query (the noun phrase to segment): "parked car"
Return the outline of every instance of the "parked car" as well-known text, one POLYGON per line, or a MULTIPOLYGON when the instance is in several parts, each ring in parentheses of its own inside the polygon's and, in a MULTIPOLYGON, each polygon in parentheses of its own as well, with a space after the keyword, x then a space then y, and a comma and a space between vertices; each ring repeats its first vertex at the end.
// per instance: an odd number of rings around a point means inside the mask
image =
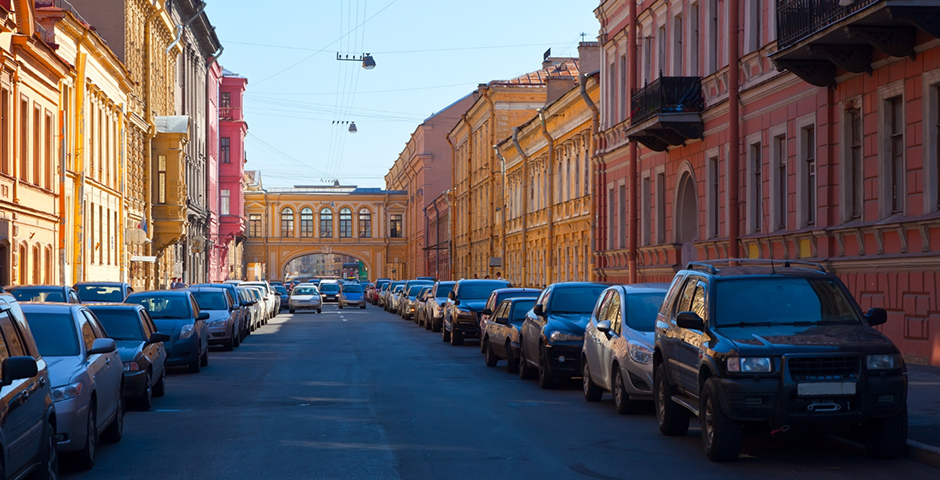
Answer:
POLYGON ((480 338, 479 314, 484 307, 487 299, 494 290, 509 287, 509 283, 503 280, 481 279, 462 279, 457 281, 449 295, 450 300, 445 309, 442 330, 442 338, 445 342, 449 341, 451 345, 462 345, 464 338, 480 338))
POLYGON ((388 292, 392 282, 389 282, 382 284, 381 288, 377 289, 376 300, 376 305, 382 307, 387 311, 386 302, 388 292))
POLYGON ((343 308, 349 306, 359 307, 361 309, 366 309, 366 303, 362 286, 362 285, 355 283, 347 283, 342 286, 338 299, 338 308, 342 309, 343 308))
POLYGON ((267 281, 261 281, 243 282, 239 285, 248 286, 253 286, 261 288, 266 300, 266 306, 269 310, 269 314, 268 318, 273 318, 277 316, 280 308, 280 297, 267 281))
POLYGON ((401 301, 402 292, 404 291, 405 283, 403 282, 390 289, 386 303, 386 309, 390 312, 394 313, 398 313, 400 307, 401 301))
POLYGON ((262 325, 262 317, 264 313, 263 307, 251 292, 253 291, 247 287, 238 286, 236 289, 238 295, 241 303, 247 310, 247 314, 246 319, 248 323, 248 327, 249 334, 254 331, 262 325))
POLYGON ((170 342, 164 342, 167 353, 166 366, 188 366, 191 373, 199 373, 202 367, 208 366, 208 349, 209 331, 206 322, 209 318, 209 313, 200 311, 198 304, 192 293, 186 290, 175 290, 171 291, 153 291, 134 293, 127 298, 125 303, 143 305, 159 331, 171 337, 170 342))
POLYGON ((167 354, 163 343, 171 340, 168 335, 160 333, 144 307, 140 305, 120 304, 93 304, 88 306, 105 329, 109 337, 116 342, 117 350, 123 365, 123 395, 143 410, 150 410, 153 398, 165 396, 166 382, 166 370, 165 365, 167 354))
POLYGON ((415 280, 422 281, 427 281, 432 283, 432 284, 438 280, 434 277, 428 276, 420 276, 415 278, 417 279, 415 280))
POLYGON ((237 306, 239 321, 242 330, 239 340, 241 342, 250 334, 252 325, 250 315, 250 305, 248 305, 246 300, 243 300, 238 292, 238 286, 230 283, 206 283, 193 285, 193 287, 207 287, 222 288, 227 290, 234 300, 237 306))
POLYGON ((370 289, 368 299, 373 305, 377 305, 381 306, 379 302, 379 298, 383 291, 383 287, 392 282, 388 279, 377 279, 372 289, 370 289))
MULTIPOLYGON (((503 300, 509 298, 521 297, 530 298, 537 298, 543 290, 535 288, 502 288, 493 291, 488 298, 479 316, 480 332, 484 331, 488 320, 498 304, 503 300)), ((481 353, 484 353, 484 347, 483 342, 480 343, 481 353)))
POLYGON ((7 286, 2 289, 12 294, 17 301, 22 302, 60 302, 77 304, 81 302, 75 289, 69 286, 51 285, 18 285, 14 286, 7 286))
POLYGON ((497 306, 486 325, 481 342, 484 347, 484 356, 485 364, 490 367, 495 367, 500 359, 506 359, 509 373, 517 373, 519 364, 519 331, 527 313, 535 304, 535 298, 527 297, 512 297, 502 300, 497 306))
POLYGON ((551 388, 559 381, 580 375, 581 371, 580 361, 584 330, 600 295, 609 285, 589 282, 565 282, 549 285, 538 298, 532 310, 528 312, 522 326, 520 341, 520 377, 524 379, 531 378, 537 374, 541 388, 551 388))
POLYGON ((282 285, 272 285, 272 286, 279 297, 279 309, 284 310, 288 308, 288 303, 289 293, 287 289, 282 285))
POLYGON ((51 398, 52 388, 48 362, 40 353, 30 328, 16 299, 8 293, 0 293, 0 347, 7 354, 0 364, 2 379, 0 383, 0 448, 0 478, 24 478, 27 474, 44 479, 58 478, 58 456, 56 434, 56 406, 51 398))
POLYGON ((134 292, 129 284, 120 282, 78 282, 74 287, 82 303, 122 303, 127 296, 134 292))
POLYGON ((288 300, 289 310, 290 313, 295 313, 296 310, 316 310, 318 314, 322 312, 322 302, 320 293, 316 286, 309 284, 300 284, 292 290, 291 294, 288 300))
POLYGON ((778 430, 796 426, 803 430, 846 433, 858 437, 872 457, 897 458, 904 453, 907 440, 907 369, 897 347, 884 335, 872 327, 887 322, 886 310, 874 307, 864 314, 840 279, 817 264, 793 261, 771 263, 754 260, 721 261, 694 262, 676 275, 656 320, 653 387, 656 418, 663 435, 681 435, 688 431, 690 414, 699 416, 705 453, 712 461, 728 461, 738 458, 744 431, 778 430))
POLYGON ((393 307, 394 297, 398 291, 402 288, 406 282, 404 281, 396 281, 389 284, 388 287, 385 291, 383 298, 384 309, 390 312, 397 311, 397 306, 393 307))
POLYGON ((206 321, 209 333, 208 345, 221 345, 225 351, 230 351, 240 346, 241 318, 239 311, 240 305, 236 303, 227 290, 213 287, 197 287, 188 289, 196 300, 200 311, 209 313, 209 317, 206 321))
POLYGON ((271 310, 268 303, 269 299, 265 294, 263 288, 256 285, 245 287, 253 297, 260 310, 260 325, 266 325, 271 315, 271 310))
POLYGON ((451 281, 439 281, 434 284, 425 306, 426 310, 427 321, 425 327, 433 332, 438 332, 442 329, 444 308, 449 300, 448 296, 457 282, 451 281))
POLYGON ((434 284, 412 283, 403 288, 400 298, 399 314, 404 320, 412 319, 416 316, 417 301, 417 296, 420 291, 426 287, 432 286, 434 284))
POLYGON ((651 283, 613 286, 605 290, 599 298, 585 330, 581 357, 583 394, 587 401, 599 401, 605 391, 611 392, 617 412, 621 414, 633 413, 636 408, 635 400, 652 400, 653 350, 655 323, 658 312, 669 286, 664 283, 651 283))
POLYGON ((423 327, 426 323, 426 303, 430 292, 433 288, 433 285, 423 287, 420 289, 416 298, 414 318, 415 325, 416 324, 423 327))
POLYGON ((114 340, 107 337, 107 333, 87 306, 57 303, 32 303, 21 306, 36 342, 39 353, 48 363, 51 398, 55 402, 57 451, 74 453, 77 464, 84 469, 91 469, 95 463, 99 438, 108 442, 119 442, 123 434, 124 411, 123 386, 123 366, 114 340))

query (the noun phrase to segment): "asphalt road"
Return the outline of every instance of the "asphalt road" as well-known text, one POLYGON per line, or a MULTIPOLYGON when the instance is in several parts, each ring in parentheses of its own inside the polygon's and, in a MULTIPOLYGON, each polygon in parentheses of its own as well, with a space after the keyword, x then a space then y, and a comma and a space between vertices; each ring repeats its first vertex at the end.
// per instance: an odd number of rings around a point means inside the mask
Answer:
POLYGON ((632 416, 617 416, 608 395, 595 405, 584 402, 578 383, 549 392, 506 372, 504 361, 496 368, 486 368, 476 343, 454 348, 431 333, 378 308, 338 310, 330 304, 320 314, 280 314, 233 352, 211 351, 209 366, 197 375, 174 371, 167 380, 167 397, 156 399, 152 412, 128 411, 123 442, 101 447, 95 469, 82 473, 64 463, 65 478, 126 479, 483 479, 495 477, 545 479, 751 478, 867 478, 938 478, 938 470, 906 460, 886 461, 869 460, 861 447, 834 437, 791 436, 747 439, 743 456, 736 463, 716 464, 706 460, 696 427, 681 439, 661 436, 651 409, 632 416))

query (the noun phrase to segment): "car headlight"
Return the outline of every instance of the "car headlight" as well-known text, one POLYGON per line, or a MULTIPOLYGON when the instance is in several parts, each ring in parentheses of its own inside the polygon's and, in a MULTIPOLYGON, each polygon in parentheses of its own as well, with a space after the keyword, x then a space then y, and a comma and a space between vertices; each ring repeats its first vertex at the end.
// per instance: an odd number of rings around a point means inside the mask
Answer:
POLYGON ((773 365, 771 359, 768 357, 732 357, 727 359, 727 369, 729 372, 740 373, 768 373, 772 371, 773 365))
POLYGON ((630 358, 635 362, 639 364, 647 365, 652 363, 653 351, 644 345, 632 341, 628 343, 630 358))
POLYGON ((227 321, 227 319, 218 319, 220 320, 215 320, 209 323, 210 328, 211 327, 220 327, 224 326, 227 321))
POLYGON ((193 324, 187 324, 182 326, 180 332, 179 339, 184 339, 188 338, 192 335, 193 331, 193 324))
POLYGON ((82 391, 82 385, 81 381, 76 383, 70 384, 52 388, 51 393, 51 397, 54 402, 58 402, 79 397, 82 391))
POLYGON ((459 310, 457 311, 458 317, 465 318, 473 318, 473 312, 469 310, 459 310))
POLYGON ((139 365, 136 362, 132 361, 123 364, 123 370, 126 372, 140 371, 139 365))
POLYGON ((561 331, 553 331, 549 337, 551 342, 576 341, 583 341, 583 336, 579 335, 569 332, 561 331))
POLYGON ((866 358, 866 362, 868 370, 887 370, 901 368, 902 360, 899 354, 879 354, 877 355, 868 355, 866 358))

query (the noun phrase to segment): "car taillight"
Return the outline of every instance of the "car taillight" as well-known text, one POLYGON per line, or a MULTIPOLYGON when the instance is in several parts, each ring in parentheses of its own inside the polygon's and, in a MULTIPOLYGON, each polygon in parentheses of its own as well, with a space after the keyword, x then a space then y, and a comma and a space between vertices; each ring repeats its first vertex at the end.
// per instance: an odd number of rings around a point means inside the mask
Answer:
POLYGON ((140 370, 139 366, 136 362, 132 361, 131 362, 125 363, 124 366, 124 370, 127 371, 138 371, 140 370))

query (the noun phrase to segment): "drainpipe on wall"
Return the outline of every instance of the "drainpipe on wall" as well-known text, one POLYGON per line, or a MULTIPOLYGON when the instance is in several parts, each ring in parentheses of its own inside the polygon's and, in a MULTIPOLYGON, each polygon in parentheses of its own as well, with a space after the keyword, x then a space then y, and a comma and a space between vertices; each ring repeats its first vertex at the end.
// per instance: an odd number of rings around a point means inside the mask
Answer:
POLYGON ((555 262, 554 241, 554 208, 556 200, 555 195, 554 168, 554 139, 548 132, 544 115, 544 109, 539 109, 538 114, 541 126, 541 133, 548 143, 548 191, 548 196, 549 200, 548 211, 547 256, 545 285, 554 283, 554 266, 555 262))
MULTIPOLYGON (((630 207, 628 211, 628 259, 629 283, 638 283, 637 260, 638 237, 637 233, 639 204, 637 190, 637 178, 638 146, 636 141, 629 141, 629 155, 627 181, 630 193, 630 207)), ((630 60, 628 64, 628 90, 630 94, 630 101, 628 105, 632 104, 632 97, 637 88, 637 46, 637 23, 636 2, 630 1, 628 8, 629 23, 628 32, 628 50, 630 60)), ((603 194, 602 186, 598 186, 597 193, 599 197, 603 194)), ((611 245, 607 245, 607 250, 611 249, 611 245)), ((608 240, 611 232, 608 232, 608 240)))
POLYGON ((429 248, 430 246, 428 241, 429 233, 429 220, 427 214, 427 207, 425 206, 423 210, 425 226, 424 233, 424 251, 425 275, 428 275, 430 269, 429 248))
MULTIPOLYGON (((435 250, 436 254, 435 259, 435 276, 440 280, 442 279, 440 273, 440 243, 441 245, 440 236, 440 214, 439 210, 438 203, 435 198, 433 205, 435 212, 436 224, 435 222, 436 230, 436 235, 435 250)), ((446 196, 449 191, 448 192, 444 192, 446 196)))
POLYGON ((449 134, 444 137, 451 147, 452 155, 452 164, 451 173, 452 179, 451 184, 452 188, 448 190, 447 200, 448 204, 448 231, 449 235, 448 239, 450 252, 449 253, 449 259, 450 275, 452 280, 454 279, 453 262, 453 250, 454 240, 453 233, 456 229, 453 223, 456 221, 453 209, 451 207, 451 197, 456 186, 456 168, 453 167, 456 160, 456 148, 449 135, 449 134))
POLYGON ((451 198, 453 194, 453 190, 448 188, 445 198, 448 208, 448 250, 449 254, 448 259, 449 276, 452 281, 454 279, 453 272, 453 232, 451 228, 452 224, 453 216, 452 203, 451 198))
POLYGON ((739 216, 739 159, 740 149, 739 84, 739 70, 738 66, 739 58, 739 36, 738 32, 739 20, 739 0, 729 0, 729 28, 728 33, 730 52, 728 80, 729 78, 729 108, 728 113, 730 145, 728 163, 728 233, 729 237, 728 254, 729 258, 738 258, 739 216))
POLYGON ((166 53, 169 54, 172 50, 181 40, 182 34, 187 27, 197 18, 201 15, 207 5, 204 1, 193 15, 188 19, 184 23, 175 25, 177 30, 175 39, 169 45, 166 50, 166 53))
MULTIPOLYGON (((501 259, 503 263, 503 269, 505 269, 506 261, 506 227, 508 220, 508 213, 505 208, 507 204, 506 199, 507 182, 506 175, 506 161, 499 151, 499 145, 493 145, 494 152, 501 165, 501 172, 502 190, 501 194, 502 200, 500 207, 501 217, 501 259)), ((507 278, 509 274, 507 270, 507 273, 507 278)))
MULTIPOLYGON (((495 248, 493 238, 495 235, 495 227, 494 222, 496 217, 495 212, 495 190, 494 173, 491 166, 493 162, 487 161, 486 163, 489 167, 491 171, 487 172, 489 180, 489 205, 487 206, 489 210, 488 221, 490 227, 489 256, 491 259, 495 253, 495 248)), ((489 96, 489 87, 483 89, 483 97, 489 105, 489 144, 494 145, 495 141, 496 123, 495 107, 493 99, 489 96)), ((489 263, 489 259, 488 258, 485 266, 488 273, 491 269, 489 263)), ((501 258, 504 263, 505 259, 501 258)))
MULTIPOLYGON (((586 86, 587 78, 582 72, 578 76, 580 96, 592 113, 592 123, 591 132, 589 139, 588 153, 592 167, 592 178, 596 179, 597 173, 596 138, 598 134, 599 114, 599 110, 597 106, 590 97, 587 92, 586 86)), ((596 251, 597 240, 596 237, 596 202, 591 200, 590 204, 589 227, 591 231, 591 241, 590 252, 596 251)), ((587 278, 584 280, 591 281, 595 280, 595 272, 594 268, 590 268, 585 271, 587 278)), ((594 263, 592 255, 591 262, 594 263)))
MULTIPOLYGON (((153 176, 152 165, 153 161, 152 148, 152 142, 157 133, 157 129, 153 114, 151 89, 152 85, 152 74, 150 66, 152 62, 151 22, 163 12, 164 8, 163 2, 157 2, 157 9, 148 16, 144 23, 144 40, 145 44, 144 53, 145 57, 143 63, 145 71, 141 73, 144 80, 144 99, 145 117, 149 127, 147 134, 147 141, 145 145, 145 168, 144 173, 147 231, 148 244, 147 249, 149 254, 153 255, 153 245, 152 240, 154 235, 153 210, 153 187, 152 182, 153 176)), ((152 264, 153 272, 147 276, 147 289, 154 289, 156 285, 158 263, 152 264)), ((163 260, 162 250, 159 254, 161 263, 163 260)))
POLYGON ((473 262, 473 236, 472 209, 473 171, 472 173, 473 150, 473 136, 472 125, 467 120, 466 113, 461 117, 467 125, 468 132, 467 147, 467 186, 466 207, 467 227, 466 278, 472 278, 473 262))
POLYGON ((522 148, 518 140, 519 127, 513 127, 512 140, 516 149, 523 161, 522 172, 523 183, 522 188, 523 192, 522 197, 522 250, 521 267, 522 287, 527 286, 527 266, 528 262, 527 249, 527 229, 528 207, 529 190, 528 189, 529 178, 528 171, 528 164, 529 158, 522 148))

